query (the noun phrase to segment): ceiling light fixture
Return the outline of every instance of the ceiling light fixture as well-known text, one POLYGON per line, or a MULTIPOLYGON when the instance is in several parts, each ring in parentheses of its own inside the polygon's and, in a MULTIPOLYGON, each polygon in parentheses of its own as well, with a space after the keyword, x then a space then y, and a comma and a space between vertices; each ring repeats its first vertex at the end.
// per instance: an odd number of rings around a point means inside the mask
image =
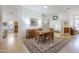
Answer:
POLYGON ((47 8, 49 6, 44 6, 44 8, 47 8))
POLYGON ((69 10, 72 8, 67 8, 69 10))

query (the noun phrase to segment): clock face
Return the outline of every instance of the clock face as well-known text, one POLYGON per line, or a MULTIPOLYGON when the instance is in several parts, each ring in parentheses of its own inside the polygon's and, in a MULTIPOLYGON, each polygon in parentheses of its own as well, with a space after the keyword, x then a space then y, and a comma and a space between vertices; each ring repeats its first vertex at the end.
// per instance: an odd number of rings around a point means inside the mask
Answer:
POLYGON ((53 16, 53 20, 57 20, 58 18, 58 16, 53 16))

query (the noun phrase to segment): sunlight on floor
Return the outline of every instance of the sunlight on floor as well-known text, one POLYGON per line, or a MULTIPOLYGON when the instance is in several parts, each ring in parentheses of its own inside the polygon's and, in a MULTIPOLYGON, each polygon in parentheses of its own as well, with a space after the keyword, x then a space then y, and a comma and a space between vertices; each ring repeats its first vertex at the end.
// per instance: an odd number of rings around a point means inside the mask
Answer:
POLYGON ((8 34, 8 38, 7 42, 8 40, 7 45, 10 47, 14 45, 14 34, 8 34))
POLYGON ((74 40, 74 48, 79 49, 79 35, 78 37, 77 35, 76 40, 74 40))

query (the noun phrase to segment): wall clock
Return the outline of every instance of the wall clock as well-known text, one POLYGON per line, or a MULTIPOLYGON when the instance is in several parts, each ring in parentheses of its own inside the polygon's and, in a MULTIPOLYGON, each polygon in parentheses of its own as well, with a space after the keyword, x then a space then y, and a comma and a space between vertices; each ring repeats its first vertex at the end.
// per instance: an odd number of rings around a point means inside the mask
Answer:
POLYGON ((58 18, 58 16, 56 15, 52 17, 53 20, 57 20, 58 18))

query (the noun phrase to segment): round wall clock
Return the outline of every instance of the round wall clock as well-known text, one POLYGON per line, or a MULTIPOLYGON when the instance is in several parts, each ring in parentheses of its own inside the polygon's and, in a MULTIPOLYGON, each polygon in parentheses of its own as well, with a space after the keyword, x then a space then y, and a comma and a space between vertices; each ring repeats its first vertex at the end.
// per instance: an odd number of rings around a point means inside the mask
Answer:
POLYGON ((52 17, 53 20, 57 20, 58 18, 58 16, 56 15, 52 17))

